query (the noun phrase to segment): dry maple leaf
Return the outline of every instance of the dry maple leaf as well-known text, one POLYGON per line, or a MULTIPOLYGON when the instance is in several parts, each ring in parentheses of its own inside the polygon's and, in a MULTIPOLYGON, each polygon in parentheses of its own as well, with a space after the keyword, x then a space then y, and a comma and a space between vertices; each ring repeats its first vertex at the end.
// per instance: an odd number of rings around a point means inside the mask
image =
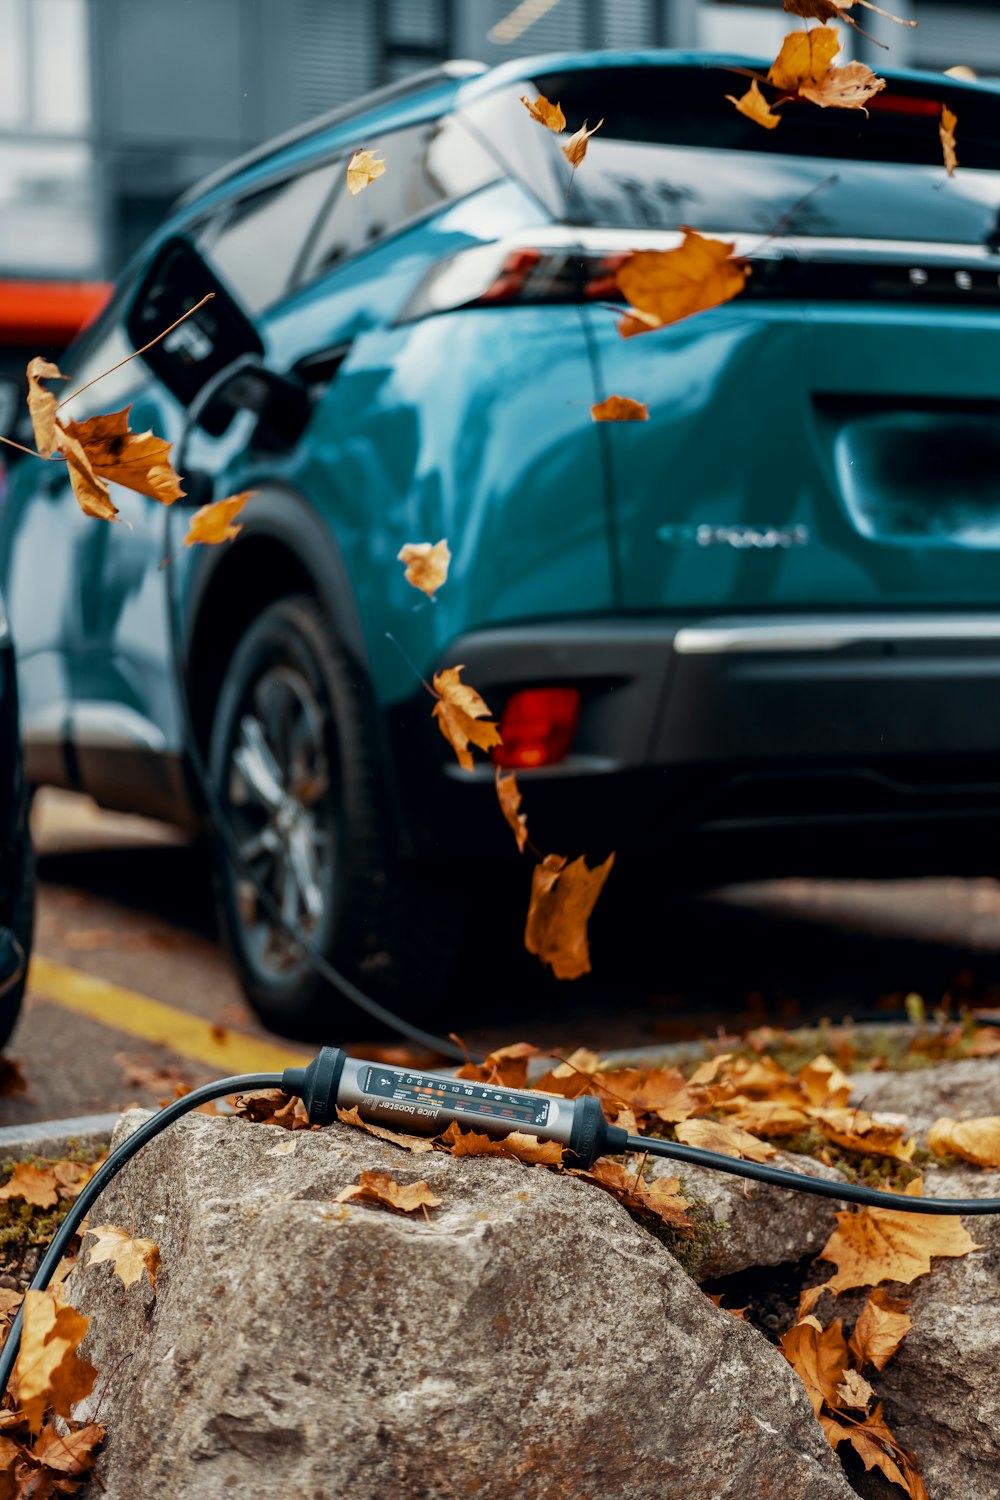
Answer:
POLYGON ((254 1123, 267 1123, 291 1130, 312 1128, 304 1105, 299 1097, 287 1094, 279 1089, 261 1091, 252 1095, 234 1095, 234 1112, 254 1123))
POLYGON ((612 394, 602 402, 591 406, 591 413, 593 420, 603 422, 632 421, 647 421, 649 417, 648 405, 633 399, 612 394))
POLYGON ((39 1167, 23 1162, 17 1162, 8 1181, 0 1190, 0 1200, 20 1199, 29 1204, 42 1208, 53 1207, 57 1202, 59 1197, 56 1177, 51 1167, 39 1167))
POLYGON ((65 1160, 55 1162, 52 1169, 56 1181, 59 1198, 68 1201, 75 1199, 97 1171, 104 1157, 101 1157, 98 1161, 88 1164, 65 1160))
POLYGON ((679 1196, 680 1181, 677 1177, 665 1178, 657 1177, 647 1184, 640 1169, 605 1159, 598 1159, 589 1170, 571 1169, 570 1174, 591 1182, 610 1194, 629 1209, 654 1217, 663 1223, 679 1228, 692 1228, 692 1222, 685 1212, 688 1206, 688 1201, 679 1196))
POLYGON ((780 1338, 780 1348, 802 1381, 817 1417, 825 1401, 835 1408, 838 1404, 836 1393, 848 1370, 848 1351, 839 1319, 825 1331, 816 1318, 810 1315, 803 1318, 780 1338))
POLYGON ((769 1138, 795 1134, 810 1129, 811 1120, 803 1108, 780 1101, 750 1099, 740 1094, 720 1102, 717 1108, 725 1114, 727 1122, 757 1135, 769 1138))
POLYGON ((706 238, 689 228, 683 227, 685 238, 681 245, 669 251, 637 251, 630 255, 616 273, 617 286, 634 311, 618 327, 624 336, 666 326, 699 312, 719 306, 737 296, 744 288, 751 269, 746 261, 733 256, 735 243, 706 238))
POLYGON ((373 151, 361 149, 355 152, 348 163, 347 172, 347 185, 350 195, 355 196, 386 172, 386 162, 378 157, 373 151))
POLYGON ((821 1053, 799 1069, 796 1081, 810 1105, 832 1109, 841 1108, 847 1105, 852 1089, 851 1079, 840 1070, 832 1059, 821 1053))
POLYGON ((471 743, 485 752, 503 742, 495 722, 489 719, 490 710, 478 693, 470 686, 461 682, 460 675, 463 665, 436 672, 433 678, 433 687, 439 698, 432 711, 442 734, 452 747, 462 768, 471 771, 473 763, 468 747, 471 743))
MULTIPOLYGON (((983 1247, 973 1242, 957 1216, 941 1216, 866 1207, 854 1212, 837 1212, 838 1227, 818 1257, 833 1262, 838 1269, 825 1285, 834 1293, 858 1286, 873 1286, 882 1281, 896 1281, 908 1284, 931 1269, 932 1256, 960 1257, 983 1247)), ((922 1181, 918 1179, 906 1187, 907 1196, 922 1195, 922 1181)))
POLYGON ((754 122, 770 130, 774 129, 781 123, 781 117, 773 112, 771 106, 761 93, 756 79, 754 79, 748 91, 740 97, 726 95, 727 100, 733 104, 739 112, 754 122))
POLYGON ((88 1265, 94 1265, 107 1261, 112 1261, 114 1270, 126 1289, 141 1279, 143 1268, 148 1272, 151 1285, 155 1289, 157 1272, 160 1262, 160 1251, 152 1240, 134 1237, 116 1226, 107 1224, 87 1229, 87 1236, 95 1236, 95 1243, 88 1247, 88 1265))
POLYGON ((604 122, 603 117, 592 130, 587 130, 587 121, 574 133, 565 145, 561 149, 574 171, 582 163, 586 155, 589 139, 600 129, 604 122))
POLYGON ((39 356, 30 360, 26 371, 29 387, 27 401, 37 450, 44 459, 49 457, 56 451, 57 417, 57 398, 41 382, 47 379, 67 380, 55 364, 39 356))
POLYGON ((881 1288, 876 1288, 870 1294, 867 1302, 856 1323, 849 1342, 849 1348, 859 1368, 867 1364, 881 1371, 895 1353, 912 1325, 912 1321, 906 1311, 908 1304, 901 1299, 893 1298, 881 1288))
POLYGON ((90 1394, 97 1376, 95 1367, 77 1356, 76 1351, 89 1325, 89 1318, 81 1315, 51 1291, 28 1290, 24 1300, 22 1337, 15 1370, 18 1406, 33 1433, 40 1431, 45 1411, 51 1407, 58 1415, 69 1416, 73 1406, 90 1394))
POLYGON ((129 427, 130 406, 115 413, 98 415, 79 423, 70 421, 65 424, 65 431, 80 444, 86 453, 93 472, 103 480, 117 483, 169 506, 184 494, 180 481, 169 460, 171 444, 148 431, 134 434, 129 427))
POLYGON ((907 1162, 912 1159, 916 1145, 915 1137, 904 1142, 905 1127, 885 1123, 862 1110, 845 1109, 821 1109, 810 1105, 807 1112, 824 1137, 840 1147, 866 1155, 880 1156, 907 1162))
POLYGON ((232 522, 255 492, 248 491, 207 504, 196 511, 192 517, 184 541, 184 546, 189 547, 196 544, 216 545, 234 538, 243 527, 232 522))
POLYGON ((108 484, 95 473, 86 452, 80 443, 60 425, 56 424, 55 434, 57 447, 67 462, 70 481, 76 500, 85 514, 97 519, 114 520, 118 515, 118 510, 111 500, 108 484))
POLYGON ((859 1409, 866 1412, 875 1394, 871 1384, 855 1369, 848 1369, 843 1380, 836 1390, 837 1400, 834 1404, 852 1409, 859 1409))
POLYGON ((451 556, 447 541, 443 539, 438 543, 411 543, 403 545, 396 558, 406 565, 405 580, 432 598, 438 589, 446 582, 451 556))
POLYGON ((955 131, 958 123, 957 115, 945 105, 942 109, 939 125, 939 131, 946 169, 949 177, 953 176, 958 166, 956 147, 955 131))
POLYGON ((548 855, 534 868, 531 896, 524 937, 525 947, 551 968, 556 978, 568 980, 577 978, 591 971, 587 930, 587 923, 615 860, 613 852, 603 863, 592 869, 588 867, 583 856, 568 864, 565 856, 548 855))
POLYGON ((530 1165, 561 1165, 563 1158, 563 1146, 557 1141, 541 1141, 535 1136, 515 1131, 498 1140, 484 1134, 472 1131, 463 1131, 456 1122, 451 1122, 445 1132, 437 1139, 453 1156, 506 1156, 530 1165))
POLYGON ((565 116, 558 103, 553 104, 543 95, 539 95, 533 104, 527 96, 521 96, 521 101, 525 106, 532 118, 555 133, 560 133, 566 128, 566 121, 565 116))
POLYGON ((946 1117, 936 1120, 928 1132, 926 1145, 938 1156, 956 1156, 972 1164, 986 1168, 1000 1168, 1000 1115, 956 1122, 946 1117))
POLYGON ((914 1455, 899 1445, 885 1422, 882 1405, 877 1405, 872 1413, 860 1422, 854 1423, 846 1414, 836 1418, 822 1414, 820 1421, 829 1442, 834 1449, 843 1441, 849 1441, 864 1463, 866 1471, 876 1467, 893 1483, 900 1485, 914 1500, 929 1500, 926 1489, 917 1469, 914 1455))
POLYGON ((865 64, 856 62, 840 68, 832 67, 833 59, 842 48, 837 31, 827 27, 816 27, 804 31, 794 32, 786 37, 778 56, 769 71, 767 81, 784 93, 806 99, 820 107, 863 108, 867 100, 886 86, 865 64))
POLYGON ((341 1122, 363 1130, 373 1136, 404 1148, 414 1154, 430 1152, 434 1149, 432 1140, 425 1137, 399 1133, 366 1121, 361 1118, 356 1105, 346 1110, 337 1107, 337 1117, 341 1122))
POLYGON ((727 1156, 759 1162, 763 1162, 776 1155, 775 1148, 738 1127, 716 1120, 690 1119, 676 1124, 675 1132, 677 1139, 683 1143, 727 1156))
POLYGON ((427 1182, 422 1180, 411 1184, 399 1184, 387 1173, 360 1171, 358 1183, 343 1188, 333 1201, 337 1202, 358 1201, 375 1203, 404 1214, 418 1211, 424 1208, 439 1206, 442 1200, 431 1191, 427 1182))
POLYGON ((73 1476, 81 1475, 94 1466, 97 1455, 96 1450, 104 1438, 105 1430, 102 1426, 92 1423, 61 1434, 52 1423, 46 1423, 31 1450, 31 1459, 58 1473, 73 1476))
POLYGON ((537 1056, 540 1049, 529 1043, 516 1043, 492 1051, 480 1064, 466 1063, 456 1071, 455 1076, 462 1079, 495 1084, 503 1087, 522 1089, 527 1088, 527 1066, 529 1058, 537 1056))
POLYGON ((784 11, 808 19, 814 19, 824 22, 829 20, 845 22, 863 35, 869 36, 848 13, 855 3, 903 26, 913 27, 917 25, 916 21, 899 17, 873 3, 872 0, 784 0, 784 11))
POLYGON ((869 99, 886 87, 886 80, 879 77, 864 63, 853 62, 841 67, 831 68, 822 80, 814 85, 803 85, 800 89, 800 95, 822 108, 830 107, 857 110, 863 110, 869 99))
POLYGON ((504 817, 514 834, 519 851, 523 853, 528 840, 528 832, 526 815, 520 812, 521 796, 515 772, 504 774, 500 766, 496 766, 495 783, 498 800, 504 817))

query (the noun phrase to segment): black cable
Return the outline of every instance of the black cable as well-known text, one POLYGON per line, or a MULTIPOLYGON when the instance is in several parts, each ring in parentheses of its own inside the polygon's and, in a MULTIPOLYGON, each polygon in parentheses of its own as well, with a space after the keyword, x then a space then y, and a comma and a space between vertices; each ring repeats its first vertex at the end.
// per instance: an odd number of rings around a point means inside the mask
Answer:
MULTIPOLYGON (((180 633, 180 613, 173 584, 171 567, 167 567, 167 607, 174 672, 187 744, 187 759, 193 770, 215 830, 228 856, 244 878, 250 880, 270 919, 276 922, 299 947, 314 970, 344 998, 378 1022, 412 1042, 460 1063, 469 1062, 469 1055, 454 1043, 405 1020, 370 997, 331 964, 324 954, 305 935, 298 926, 284 917, 277 901, 264 886, 242 851, 211 780, 199 748, 183 666, 183 645, 180 633)), ((172 554, 172 511, 166 511, 167 557, 172 554)), ((186 430, 178 446, 182 455, 187 437, 186 430)))
POLYGON ((724 1155, 688 1145, 661 1139, 629 1135, 626 1148, 632 1153, 643 1153, 700 1166, 802 1192, 871 1207, 888 1208, 898 1212, 947 1215, 971 1215, 1000 1213, 1000 1198, 961 1199, 931 1199, 881 1191, 858 1185, 831 1181, 724 1155))
MULTIPOLYGON (((231 1077, 201 1086, 157 1111, 109 1155, 75 1200, 55 1234, 31 1282, 29 1290, 45 1290, 77 1228, 94 1202, 108 1184, 138 1151, 170 1124, 200 1105, 228 1094, 255 1088, 281 1088, 282 1073, 260 1073, 231 1077)), ((6 1389, 19 1351, 23 1318, 23 1302, 17 1312, 0 1355, 0 1397, 6 1389)))

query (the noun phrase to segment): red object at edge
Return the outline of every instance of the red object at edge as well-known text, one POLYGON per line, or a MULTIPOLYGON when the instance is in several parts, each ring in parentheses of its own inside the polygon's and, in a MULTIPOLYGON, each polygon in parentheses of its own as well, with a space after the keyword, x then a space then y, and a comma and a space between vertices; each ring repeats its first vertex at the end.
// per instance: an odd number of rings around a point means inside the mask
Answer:
POLYGON ((42 353, 64 348, 107 304, 113 290, 110 283, 90 281, 51 281, 0 279, 0 344, 38 346, 37 352, 42 353))

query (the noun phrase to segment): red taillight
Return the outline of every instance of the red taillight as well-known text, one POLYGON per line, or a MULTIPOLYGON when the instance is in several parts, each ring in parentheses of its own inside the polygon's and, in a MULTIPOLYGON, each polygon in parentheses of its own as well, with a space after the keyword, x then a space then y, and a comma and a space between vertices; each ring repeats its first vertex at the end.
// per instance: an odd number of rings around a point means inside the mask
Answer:
POLYGON ((941 101, 927 98, 891 93, 876 94, 866 102, 866 108, 872 111, 908 115, 930 117, 939 117, 943 107, 941 101))
POLYGON ((559 687, 519 690, 509 698, 503 711, 500 726, 503 744, 492 751, 493 762, 505 767, 530 768, 554 764, 564 759, 571 749, 578 723, 580 710, 580 694, 576 689, 559 687))

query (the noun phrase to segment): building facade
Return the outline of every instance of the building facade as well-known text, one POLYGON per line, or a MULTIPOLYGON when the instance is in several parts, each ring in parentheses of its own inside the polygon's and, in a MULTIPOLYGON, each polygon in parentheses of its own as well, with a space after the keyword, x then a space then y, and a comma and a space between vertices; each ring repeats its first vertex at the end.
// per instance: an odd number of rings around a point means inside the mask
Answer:
MULTIPOLYGON (((515 0, 0 0, 0 276, 89 277, 113 275, 190 183, 262 141, 386 82, 450 56, 495 62, 539 52, 593 47, 698 46, 772 56, 791 23, 776 0, 528 0, 518 8, 515 0)), ((1000 75, 1000 7, 995 0, 885 0, 891 10, 920 24, 906 29, 867 13, 866 25, 893 46, 888 55, 857 38, 854 55, 935 69, 966 63, 983 75, 1000 75)))

